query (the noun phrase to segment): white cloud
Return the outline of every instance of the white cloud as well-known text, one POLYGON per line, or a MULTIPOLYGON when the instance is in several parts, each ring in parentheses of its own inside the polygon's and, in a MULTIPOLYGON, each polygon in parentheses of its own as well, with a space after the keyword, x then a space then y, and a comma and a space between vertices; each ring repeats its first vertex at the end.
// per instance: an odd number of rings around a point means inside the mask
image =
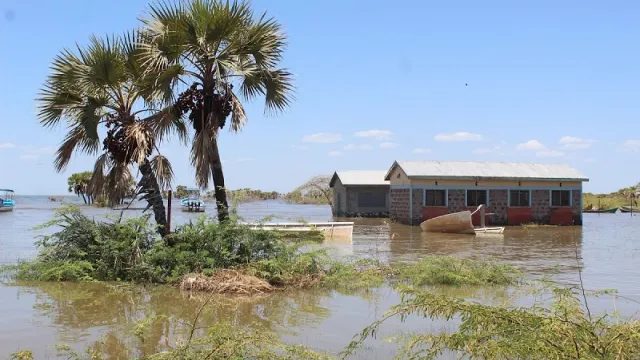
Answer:
POLYGON ((299 150, 307 150, 308 148, 307 146, 301 145, 292 145, 292 148, 299 150))
POLYGON ((318 133, 314 134, 308 135, 303 136, 302 141, 312 143, 333 143, 338 142, 342 140, 342 135, 333 133, 318 133))
POLYGON ((339 151, 331 151, 327 154, 330 156, 341 156, 341 152, 339 151))
POLYGON ((367 144, 356 145, 354 144, 349 144, 344 147, 344 150, 350 151, 353 150, 371 150, 372 148, 373 147, 367 144))
POLYGON ((431 152, 431 150, 430 149, 420 148, 414 148, 413 151, 413 153, 420 154, 426 154, 431 152))
POLYGON ((519 144, 516 146, 516 150, 535 150, 542 151, 546 150, 546 147, 541 143, 537 140, 530 140, 526 142, 519 144))
POLYGON ((34 154, 25 154, 18 157, 22 160, 26 160, 29 161, 36 160, 40 157, 39 156, 34 154))
POLYGON ((394 148, 398 147, 398 144, 390 142, 384 142, 380 144, 380 148, 387 149, 394 148))
POLYGON ((457 132, 449 134, 439 134, 435 136, 435 141, 478 141, 483 139, 483 136, 479 134, 475 134, 467 132, 457 132))
POLYGON ((593 145, 594 141, 570 136, 564 136, 559 140, 559 144, 565 145, 562 148, 574 150, 587 149, 593 145))
POLYGON ((560 151, 553 150, 549 150, 545 149, 546 150, 541 150, 536 152, 536 156, 541 157, 559 157, 564 156, 564 153, 560 151))
POLYGON ((355 133, 354 135, 357 137, 375 138, 382 139, 386 139, 391 137, 392 133, 392 132, 388 130, 372 129, 371 130, 361 131, 355 133))
POLYGON ((498 153, 502 154, 501 149, 502 151, 502 147, 497 145, 496 145, 492 147, 481 148, 477 148, 473 150, 473 153, 480 154, 498 153))
POLYGON ((640 140, 626 140, 622 146, 622 150, 634 152, 640 152, 640 140))
POLYGON ((0 143, 0 149, 11 149, 16 147, 16 145, 12 143, 0 143))

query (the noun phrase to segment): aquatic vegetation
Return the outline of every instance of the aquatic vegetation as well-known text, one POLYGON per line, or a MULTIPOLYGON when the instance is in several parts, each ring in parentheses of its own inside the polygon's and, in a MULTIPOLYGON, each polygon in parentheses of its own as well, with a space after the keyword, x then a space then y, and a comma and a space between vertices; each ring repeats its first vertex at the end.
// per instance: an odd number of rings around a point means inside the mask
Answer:
POLYGON ((248 295, 262 294, 270 292, 274 289, 268 282, 264 280, 237 270, 225 269, 221 269, 215 271, 209 275, 202 273, 189 274, 184 276, 180 284, 180 289, 184 291, 201 291, 209 293, 248 295))
POLYGON ((613 314, 603 314, 595 318, 581 300, 582 294, 581 289, 546 286, 537 290, 540 294, 545 291, 552 295, 552 303, 549 307, 537 303, 527 307, 493 306, 464 300, 413 288, 406 287, 401 290, 401 303, 391 308, 382 319, 365 328, 349 345, 342 355, 347 356, 354 353, 367 338, 375 336, 381 325, 391 318, 398 317, 404 322, 409 316, 448 320, 457 319, 462 321, 455 331, 430 334, 414 334, 393 337, 400 344, 397 358, 436 359, 446 351, 452 351, 471 359, 634 359, 640 357, 640 320, 622 319, 613 314))
POLYGON ((512 285, 517 283, 522 274, 513 266, 496 262, 491 260, 482 260, 466 258, 459 258, 451 256, 428 256, 416 262, 394 265, 394 278, 400 281, 414 286, 435 285, 512 285))

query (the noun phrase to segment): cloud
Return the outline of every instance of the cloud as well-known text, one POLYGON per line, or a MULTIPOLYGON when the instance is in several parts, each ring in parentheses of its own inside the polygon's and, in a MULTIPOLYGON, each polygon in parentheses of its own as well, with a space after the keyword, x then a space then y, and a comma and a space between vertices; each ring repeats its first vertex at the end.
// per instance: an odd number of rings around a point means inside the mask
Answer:
POLYGON ((541 150, 536 152, 536 156, 541 157, 559 157, 564 156, 564 153, 560 151, 552 150, 544 149, 546 150, 541 150))
POLYGON ((353 150, 371 150, 372 148, 373 147, 367 144, 356 145, 354 144, 349 144, 344 147, 344 150, 350 151, 353 150))
POLYGON ((445 134, 438 134, 434 137, 436 141, 478 141, 483 139, 482 135, 465 132, 455 132, 457 133, 445 134))
POLYGON ((412 152, 416 154, 426 154, 431 152, 431 150, 430 149, 420 148, 414 148, 412 152))
POLYGON ((29 161, 36 160, 40 157, 38 155, 32 154, 25 154, 18 157, 22 160, 24 160, 29 161))
POLYGON ((331 151, 327 154, 330 156, 336 157, 337 156, 341 156, 341 152, 339 151, 331 151))
POLYGON ((394 148, 398 147, 398 144, 390 142, 384 142, 380 144, 380 148, 387 149, 394 148))
POLYGON ((11 149, 16 147, 16 145, 12 143, 0 143, 0 149, 11 149))
POLYGON ((333 143, 338 142, 342 140, 342 135, 334 133, 318 133, 314 134, 308 135, 303 136, 302 141, 312 143, 333 143))
POLYGON ((501 149, 502 151, 502 147, 497 145, 496 145, 492 147, 478 148, 474 149, 472 153, 481 154, 498 153, 502 154, 501 149))
POLYGON ((563 148, 573 150, 587 149, 591 147, 595 141, 569 136, 564 136, 559 140, 559 144, 563 145, 563 148))
POLYGON ((516 150, 521 150, 519 151, 526 150, 534 150, 543 151, 548 149, 541 143, 537 140, 529 140, 529 141, 519 144, 516 146, 516 150))
POLYGON ((628 140, 623 143, 623 144, 621 148, 625 151, 636 152, 640 152, 640 140, 628 140))
POLYGON ((361 131, 355 133, 354 136, 359 137, 373 138, 384 139, 390 138, 392 136, 392 132, 388 130, 372 129, 371 130, 361 131))

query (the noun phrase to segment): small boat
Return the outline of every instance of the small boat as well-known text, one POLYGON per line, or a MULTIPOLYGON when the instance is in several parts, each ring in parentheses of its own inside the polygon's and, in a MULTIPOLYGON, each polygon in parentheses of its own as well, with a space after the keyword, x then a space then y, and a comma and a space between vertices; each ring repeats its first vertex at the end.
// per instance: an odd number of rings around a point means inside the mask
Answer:
POLYGON ((505 229, 505 227, 481 227, 477 228, 474 228, 475 235, 480 234, 503 234, 505 229))
POLYGON ((14 192, 13 190, 9 189, 0 189, 0 193, 3 193, 3 195, 0 195, 0 212, 9 212, 13 210, 16 204, 14 197, 15 197, 14 192))
POLYGON ((189 212, 205 212, 206 206, 205 202, 202 200, 196 197, 188 197, 181 200, 181 207, 182 211, 189 212))
POLYGON ((622 206, 619 208, 621 212, 625 213, 636 212, 640 212, 640 208, 636 207, 626 206, 622 206))
POLYGON ((247 224, 253 229, 275 230, 279 231, 294 232, 319 231, 324 234, 325 238, 346 237, 351 237, 353 232, 353 222, 312 222, 310 223, 275 223, 253 224, 247 224))
POLYGON ((613 207, 615 208, 605 209, 593 209, 583 210, 583 213, 616 213, 618 209, 618 207, 613 207))
POLYGON ((421 229, 426 232, 452 233, 465 234, 475 234, 474 227, 472 221, 472 211, 462 211, 432 218, 425 221, 420 224, 421 229))

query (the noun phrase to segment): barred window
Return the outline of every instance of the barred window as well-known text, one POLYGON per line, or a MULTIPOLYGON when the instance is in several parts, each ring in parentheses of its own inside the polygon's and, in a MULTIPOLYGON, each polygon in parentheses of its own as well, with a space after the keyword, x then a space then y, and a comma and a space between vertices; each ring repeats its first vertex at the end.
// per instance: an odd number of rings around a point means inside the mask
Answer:
POLYGON ((530 192, 527 190, 511 190, 510 193, 510 205, 508 206, 517 207, 529 207, 530 205, 530 192))
POLYGON ((478 206, 483 204, 486 205, 487 203, 487 191, 485 190, 467 190, 467 196, 466 200, 467 206, 471 207, 472 206, 478 206))
POLYGON ((566 207, 570 206, 570 191, 568 190, 553 190, 552 193, 551 206, 558 207, 566 207))
POLYGON ((426 190, 425 193, 425 206, 446 206, 446 191, 444 190, 426 190))

